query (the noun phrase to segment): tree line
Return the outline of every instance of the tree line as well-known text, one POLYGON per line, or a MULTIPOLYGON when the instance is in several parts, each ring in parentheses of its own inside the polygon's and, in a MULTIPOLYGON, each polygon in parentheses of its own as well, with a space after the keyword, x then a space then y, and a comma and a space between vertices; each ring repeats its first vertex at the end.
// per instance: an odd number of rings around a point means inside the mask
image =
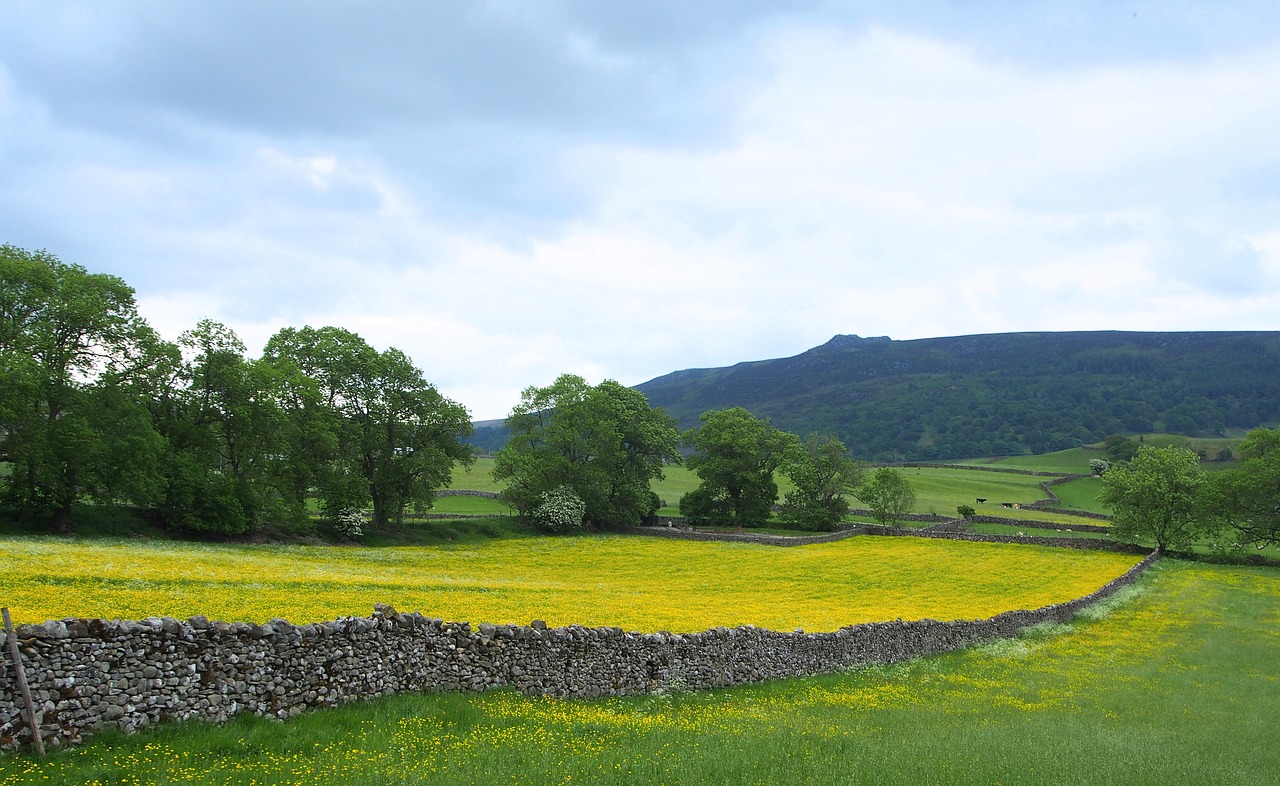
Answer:
MULTIPOLYGON (((271 527, 289 534, 313 529, 311 513, 319 511, 350 535, 361 531, 363 510, 371 509, 374 529, 400 523, 407 511, 427 509, 457 463, 471 463, 469 414, 463 406, 442 396, 400 349, 378 351, 353 332, 337 327, 286 327, 272 336, 256 360, 228 326, 203 318, 172 343, 161 338, 138 313, 133 290, 120 278, 64 263, 47 252, 0 247, 0 473, 0 502, 21 521, 46 521, 53 530, 66 531, 76 503, 138 505, 170 529, 240 535, 271 527)), ((804 529, 832 529, 848 511, 850 495, 861 493, 879 510, 886 475, 870 478, 836 437, 813 434, 802 440, 737 407, 705 413, 701 427, 681 434, 674 420, 639 392, 610 379, 594 386, 568 373, 549 386, 528 388, 505 422, 512 437, 496 458, 494 476, 506 485, 501 497, 521 515, 549 530, 642 523, 662 505, 649 484, 691 449, 689 462, 702 483, 678 503, 690 521, 735 526, 764 524, 771 516, 779 495, 774 472, 788 473, 795 487, 782 503, 782 517, 804 529)), ((904 509, 899 485, 895 517, 904 509)))
POLYGON ((353 332, 337 327, 285 328, 270 338, 260 359, 247 358, 245 346, 228 326, 203 319, 173 342, 164 341, 137 312, 133 291, 122 279, 61 262, 51 254, 4 245, 0 249, 0 462, 9 465, 0 486, 4 504, 22 521, 46 518, 53 529, 66 531, 73 505, 80 501, 133 504, 153 511, 167 527, 241 535, 271 524, 285 530, 309 528, 309 501, 330 515, 372 507, 374 527, 401 520, 408 508, 429 506, 435 490, 448 482, 454 462, 470 463, 472 454, 463 441, 472 429, 466 408, 442 396, 403 352, 394 348, 379 352, 353 332))
POLYGON ((685 461, 700 479, 698 487, 678 500, 681 513, 692 525, 761 526, 771 519, 780 495, 775 473, 787 474, 794 486, 780 505, 781 518, 799 529, 832 530, 849 511, 849 497, 860 498, 886 520, 895 519, 912 506, 915 497, 901 473, 885 467, 873 473, 850 457, 845 445, 833 436, 814 433, 802 439, 739 407, 704 412, 699 427, 682 433, 673 417, 650 405, 644 394, 608 379, 594 387, 577 375, 565 374, 546 387, 529 387, 505 422, 511 438, 495 457, 494 478, 507 484, 500 497, 523 517, 549 531, 567 531, 594 525, 638 526, 664 504, 651 489, 651 481, 662 478, 665 467, 685 461), (682 448, 692 451, 686 461, 682 448))

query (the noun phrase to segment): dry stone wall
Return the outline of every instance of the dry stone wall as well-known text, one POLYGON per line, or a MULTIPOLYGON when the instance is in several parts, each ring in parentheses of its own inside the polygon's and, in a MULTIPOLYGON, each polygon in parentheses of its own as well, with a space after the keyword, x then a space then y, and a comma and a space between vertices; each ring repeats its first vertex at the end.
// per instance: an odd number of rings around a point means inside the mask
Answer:
MULTIPOLYGON (((17 627, 16 634, 43 740, 50 745, 76 744, 95 730, 108 726, 133 731, 154 723, 192 718, 222 722, 243 711, 285 719, 310 709, 408 691, 478 691, 507 686, 529 694, 584 698, 657 692, 676 688, 701 689, 833 672, 866 665, 895 662, 1013 636, 1036 623, 1069 621, 1078 611, 1135 580, 1159 555, 1153 553, 1125 574, 1090 595, 1065 603, 973 621, 901 621, 856 625, 828 633, 778 632, 747 626, 687 634, 626 632, 618 628, 548 627, 537 620, 527 626, 448 622, 378 604, 373 615, 299 626, 277 619, 265 624, 212 622, 203 617, 118 621, 67 619, 17 627)), ((5 642, 0 642, 4 657, 0 686, 0 748, 12 749, 32 740, 5 642)))

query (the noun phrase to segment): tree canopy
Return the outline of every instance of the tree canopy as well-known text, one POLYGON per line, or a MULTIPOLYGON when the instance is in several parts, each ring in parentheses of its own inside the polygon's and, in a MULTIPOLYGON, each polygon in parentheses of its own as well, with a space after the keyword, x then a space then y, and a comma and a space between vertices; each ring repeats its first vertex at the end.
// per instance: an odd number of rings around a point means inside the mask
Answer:
POLYGON ((13 464, 6 496, 21 518, 50 513, 55 529, 66 529, 71 506, 81 496, 149 503, 158 496, 157 470, 162 448, 145 409, 133 393, 143 385, 150 354, 161 343, 137 313, 132 289, 116 276, 88 273, 82 266, 65 264, 47 252, 30 252, 8 245, 0 246, 0 424, 0 458, 13 464))
POLYGON ((915 505, 916 495, 905 475, 899 470, 889 467, 879 467, 872 475, 856 492, 857 498, 867 504, 873 518, 882 525, 893 525, 915 505))
POLYGON ((63 263, 46 252, 29 252, 8 245, 0 246, 0 460, 10 465, 0 484, 4 504, 22 520, 46 516, 56 529, 66 529, 74 502, 129 503, 154 509, 172 527, 240 535, 269 525, 308 528, 307 497, 318 492, 331 513, 372 503, 375 526, 399 520, 408 506, 429 507, 436 489, 448 482, 453 463, 470 461, 470 449, 461 442, 471 429, 467 410, 440 395, 399 349, 375 350, 354 334, 337 328, 287 328, 272 339, 262 359, 247 358, 245 346, 230 328, 206 318, 173 343, 162 341, 137 313, 132 290, 121 279, 63 263))
POLYGON ((599 524, 638 525, 659 508, 659 500, 650 487, 650 480, 662 478, 665 464, 680 462, 679 433, 672 418, 649 405, 645 396, 610 379, 592 387, 580 376, 565 373, 547 387, 528 387, 506 421, 511 436, 506 446, 496 454, 494 478, 507 484, 501 496, 524 517, 541 505, 544 495, 564 486, 583 502, 586 520, 599 524))
POLYGON ((1263 548, 1269 545, 1280 545, 1280 429, 1259 428, 1249 432, 1239 447, 1241 461, 1239 467, 1209 475, 1207 506, 1211 514, 1235 529, 1241 543, 1263 548))
POLYGON ((798 439, 795 435, 776 429, 766 420, 759 419, 741 407, 706 412, 700 418, 701 426, 686 433, 686 442, 696 450, 686 463, 701 478, 699 487, 683 496, 679 502, 682 515, 693 523, 713 523, 737 526, 758 525, 768 521, 778 497, 778 488, 773 474, 798 450, 798 439))
POLYGON ((1190 449, 1174 446, 1158 448, 1144 445, 1138 448, 1130 462, 1113 466, 1103 476, 1104 490, 1099 498, 1112 509, 1111 536, 1124 541, 1152 541, 1161 549, 1185 547, 1212 530, 1202 504, 1205 479, 1197 454, 1190 449))
POLYGON ((785 496, 782 508, 782 516, 802 529, 825 531, 833 530, 849 510, 848 497, 853 495, 864 479, 866 471, 864 465, 852 459, 843 443, 833 436, 814 433, 806 436, 796 447, 785 463, 784 471, 796 487, 785 496))

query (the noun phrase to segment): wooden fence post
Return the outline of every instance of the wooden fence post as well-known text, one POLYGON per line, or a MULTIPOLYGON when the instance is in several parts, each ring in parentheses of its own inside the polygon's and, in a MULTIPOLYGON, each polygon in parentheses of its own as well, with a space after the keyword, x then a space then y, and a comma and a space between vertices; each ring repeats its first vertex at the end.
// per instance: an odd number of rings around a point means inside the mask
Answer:
POLYGON ((46 756, 39 725, 36 718, 36 712, 26 678, 9 609, 5 607, 1 609, 9 649, 14 665, 18 687, 25 705, 27 723, 32 732, 37 752, 42 759, 46 756))

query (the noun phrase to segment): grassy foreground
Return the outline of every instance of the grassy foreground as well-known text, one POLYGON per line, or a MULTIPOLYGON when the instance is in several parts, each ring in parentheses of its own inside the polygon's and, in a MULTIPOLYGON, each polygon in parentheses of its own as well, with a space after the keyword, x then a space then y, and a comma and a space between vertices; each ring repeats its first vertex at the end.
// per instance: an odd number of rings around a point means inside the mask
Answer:
POLYGON ((969 784, 1271 784, 1280 768, 1280 749, 1274 744, 1280 688, 1280 574, 1270 569, 1210 566, 1165 561, 1138 584, 1069 626, 1040 629, 1017 640, 888 667, 709 693, 587 702, 527 698, 513 694, 407 696, 310 714, 285 724, 247 717, 221 728, 196 724, 168 727, 134 738, 103 735, 81 749, 56 754, 44 763, 25 756, 0 759, 0 783, 227 784, 306 783, 353 784, 635 784, 969 784))
POLYGON ((864 537, 791 549, 749 544, 692 542, 639 537, 597 535, 554 538, 513 538, 450 546, 373 548, 294 546, 233 546, 171 542, 70 540, 47 537, 0 539, 0 595, 19 623, 66 617, 134 618, 203 614, 212 619, 258 621, 281 617, 300 623, 371 613, 375 601, 449 620, 526 624, 537 617, 554 626, 572 624, 619 626, 629 630, 698 631, 721 625, 752 624, 777 630, 831 631, 848 624, 899 618, 973 619, 1017 608, 1034 608, 1088 594, 1125 571, 1141 558, 1131 555, 926 539, 864 537))

